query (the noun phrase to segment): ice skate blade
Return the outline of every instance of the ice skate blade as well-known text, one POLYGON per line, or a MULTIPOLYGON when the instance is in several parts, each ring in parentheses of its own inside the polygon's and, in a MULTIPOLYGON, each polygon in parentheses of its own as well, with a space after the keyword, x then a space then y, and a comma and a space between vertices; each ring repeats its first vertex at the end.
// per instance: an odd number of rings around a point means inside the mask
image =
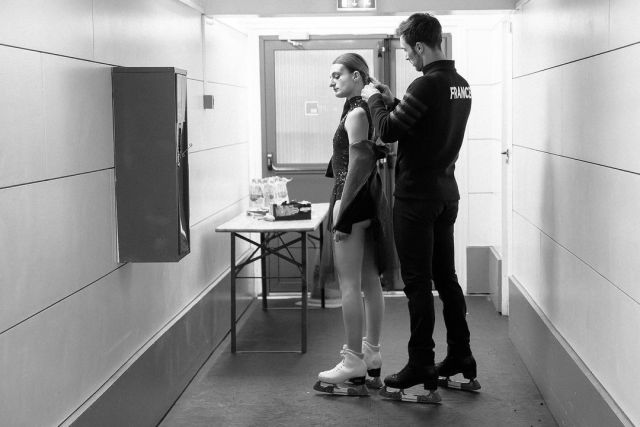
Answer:
POLYGON ((368 377, 366 380, 366 385, 368 388, 375 389, 379 389, 383 387, 383 383, 379 377, 368 377))
POLYGON ((318 381, 313 386, 314 390, 334 395, 357 396, 370 396, 366 386, 364 384, 360 385, 342 384, 334 384, 318 381))
POLYGON ((441 402, 441 398, 437 391, 429 391, 428 394, 409 394, 405 393, 403 389, 396 389, 385 386, 378 392, 382 396, 393 400, 410 402, 417 403, 434 404, 438 404, 441 402))
POLYGON ((471 380, 468 382, 463 382, 451 380, 449 377, 440 377, 438 380, 438 386, 443 387, 454 389, 466 391, 476 391, 481 389, 480 383, 475 379, 471 380))

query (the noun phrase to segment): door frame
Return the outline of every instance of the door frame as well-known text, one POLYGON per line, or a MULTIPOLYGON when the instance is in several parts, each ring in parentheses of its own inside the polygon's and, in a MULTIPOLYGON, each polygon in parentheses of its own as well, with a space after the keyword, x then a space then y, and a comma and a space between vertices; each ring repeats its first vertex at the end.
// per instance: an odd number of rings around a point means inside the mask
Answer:
MULTIPOLYGON (((274 67, 274 56, 269 53, 279 50, 292 50, 307 49, 318 50, 334 48, 356 49, 369 48, 361 46, 363 41, 371 41, 376 43, 377 50, 384 46, 384 40, 390 36, 383 34, 370 34, 366 35, 310 35, 308 40, 283 40, 276 36, 259 36, 260 70, 261 135, 261 154, 262 176, 267 176, 270 172, 267 162, 267 157, 270 147, 270 138, 275 139, 275 120, 268 122, 276 113, 267 105, 270 99, 274 99, 274 85, 266 83, 271 80, 274 67)), ((277 161, 277 153, 274 148, 272 162, 274 172, 285 172, 289 174, 311 174, 324 173, 327 164, 295 164, 279 165, 277 161)), ((384 78, 384 60, 379 51, 374 69, 380 78, 384 78)))
POLYGON ((501 314, 509 316, 509 283, 512 272, 512 266, 513 244, 512 240, 513 232, 513 223, 512 219, 513 211, 513 142, 512 119, 513 112, 512 105, 512 80, 513 76, 512 63, 513 36, 511 30, 511 20, 504 20, 502 24, 502 56, 503 60, 502 69, 502 80, 503 84, 502 97, 503 104, 502 109, 503 116, 502 125, 502 153, 509 153, 503 155, 501 171, 501 197, 502 203, 501 221, 502 229, 501 256, 502 260, 501 275, 501 314))

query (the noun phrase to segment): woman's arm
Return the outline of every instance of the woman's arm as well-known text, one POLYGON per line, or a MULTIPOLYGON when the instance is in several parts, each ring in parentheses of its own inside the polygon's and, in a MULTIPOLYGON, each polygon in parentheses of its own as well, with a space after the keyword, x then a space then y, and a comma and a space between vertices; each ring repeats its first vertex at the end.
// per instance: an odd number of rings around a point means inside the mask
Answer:
POLYGON ((365 112, 363 108, 356 108, 350 112, 349 112, 345 120, 345 129, 346 129, 350 145, 368 139, 369 123, 365 112))

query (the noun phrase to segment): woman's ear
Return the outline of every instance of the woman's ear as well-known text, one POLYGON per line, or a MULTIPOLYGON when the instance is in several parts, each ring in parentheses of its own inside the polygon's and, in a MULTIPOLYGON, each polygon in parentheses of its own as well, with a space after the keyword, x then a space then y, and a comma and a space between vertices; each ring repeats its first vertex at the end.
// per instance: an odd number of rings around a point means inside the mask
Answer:
POLYGON ((353 78, 354 80, 358 80, 361 77, 359 71, 354 71, 353 74, 353 78))

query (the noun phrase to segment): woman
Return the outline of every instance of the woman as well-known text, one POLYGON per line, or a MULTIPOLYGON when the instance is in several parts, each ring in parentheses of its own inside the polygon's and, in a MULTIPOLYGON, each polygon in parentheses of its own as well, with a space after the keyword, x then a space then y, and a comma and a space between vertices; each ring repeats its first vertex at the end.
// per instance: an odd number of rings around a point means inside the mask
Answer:
POLYGON ((368 395, 365 382, 367 371, 372 378, 366 382, 368 386, 381 387, 380 375, 381 361, 379 341, 384 310, 384 301, 379 276, 382 270, 385 259, 390 259, 385 251, 390 245, 390 231, 385 229, 389 223, 388 218, 384 217, 387 207, 375 161, 384 156, 386 147, 373 144, 373 127, 367 103, 359 96, 363 86, 371 82, 367 63, 359 54, 347 53, 336 58, 330 69, 330 86, 338 98, 346 98, 342 116, 333 140, 333 154, 327 175, 335 178, 331 201, 332 207, 329 228, 333 234, 333 239, 327 246, 333 250, 333 256, 324 256, 323 263, 333 261, 333 268, 340 286, 346 342, 341 352, 342 360, 335 368, 320 373, 314 389, 329 393, 355 395, 368 395), (366 338, 361 337, 366 327, 366 338), (361 298, 364 291, 364 306, 361 298))

